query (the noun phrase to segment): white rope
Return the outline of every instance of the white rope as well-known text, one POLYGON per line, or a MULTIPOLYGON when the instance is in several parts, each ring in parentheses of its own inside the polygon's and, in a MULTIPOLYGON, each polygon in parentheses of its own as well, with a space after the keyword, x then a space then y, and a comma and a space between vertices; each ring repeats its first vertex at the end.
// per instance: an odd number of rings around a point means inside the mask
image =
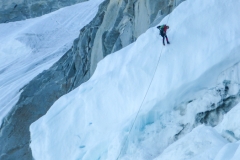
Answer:
MULTIPOLYGON (((123 150, 124 146, 125 146, 131 132, 138 116, 140 111, 142 107, 144 102, 149 90, 155 76, 157 69, 159 65, 162 53, 164 47, 162 47, 158 60, 157 64, 155 68, 155 70, 149 85, 145 95, 141 104, 136 115, 134 120, 128 133, 127 136, 124 141, 123 146, 122 146, 119 154, 117 158, 117 160, 118 160, 123 150)), ((166 25, 167 24, 170 18, 170 15, 172 14, 170 14, 167 20, 167 21, 166 25)), ((172 0, 171 0, 169 1, 174 1, 172 0)))

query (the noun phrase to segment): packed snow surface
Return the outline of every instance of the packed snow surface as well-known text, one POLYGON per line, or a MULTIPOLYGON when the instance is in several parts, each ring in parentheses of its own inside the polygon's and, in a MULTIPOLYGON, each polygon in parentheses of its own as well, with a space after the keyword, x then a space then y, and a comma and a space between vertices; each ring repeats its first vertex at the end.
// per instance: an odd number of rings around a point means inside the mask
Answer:
POLYGON ((70 49, 73 41, 79 35, 79 30, 90 22, 96 14, 98 9, 98 6, 102 0, 93 0, 82 3, 61 9, 55 12, 36 18, 18 22, 0 24, 0 101, 0 124, 2 119, 16 103, 18 101, 21 89, 25 85, 37 75, 47 69, 61 57, 66 51, 70 49))
MULTIPOLYGON (((239 16, 240 1, 232 0, 187 0, 179 5, 172 13, 163 20, 161 24, 168 23, 170 27, 168 34, 171 45, 162 46, 162 40, 156 27, 150 29, 138 38, 136 42, 121 50, 108 56, 98 64, 96 71, 90 80, 55 102, 46 115, 31 125, 31 147, 33 155, 36 160, 51 160, 55 159, 62 160, 68 159, 97 160, 112 160, 117 158, 127 160, 191 160, 227 160, 236 160, 240 153, 239 140, 239 123, 233 123, 227 115, 232 113, 236 118, 240 113, 239 108, 236 114, 229 112, 220 124, 215 128, 196 123, 196 115, 213 109, 220 102, 222 97, 218 95, 214 86, 223 84, 218 79, 224 80, 228 77, 233 77, 239 82, 239 72, 234 76, 227 69, 232 67, 240 61, 240 24, 238 20, 239 16), (231 141, 221 134, 229 128, 234 133, 236 141, 231 141), (135 121, 135 119, 140 107, 140 111, 135 121), (191 131, 191 127, 197 127, 191 131), (225 128, 225 124, 229 125, 225 128)), ((231 90, 231 94, 236 94, 240 87, 236 83, 231 90)))

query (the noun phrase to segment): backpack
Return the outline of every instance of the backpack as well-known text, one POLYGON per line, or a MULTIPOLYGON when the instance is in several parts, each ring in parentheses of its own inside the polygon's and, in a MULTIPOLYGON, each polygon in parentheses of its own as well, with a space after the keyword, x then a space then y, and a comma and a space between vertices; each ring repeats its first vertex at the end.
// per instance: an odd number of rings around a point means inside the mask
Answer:
POLYGON ((165 23, 164 25, 157 26, 157 27, 160 31, 163 30, 164 26, 165 28, 165 23))

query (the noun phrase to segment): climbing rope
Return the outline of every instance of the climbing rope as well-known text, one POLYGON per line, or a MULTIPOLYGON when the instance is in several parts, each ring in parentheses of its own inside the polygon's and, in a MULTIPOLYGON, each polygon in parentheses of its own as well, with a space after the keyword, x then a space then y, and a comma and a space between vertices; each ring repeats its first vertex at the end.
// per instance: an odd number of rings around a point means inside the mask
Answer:
MULTIPOLYGON (((125 146, 131 132, 138 116, 142 107, 144 102, 149 90, 154 78, 158 67, 161 59, 162 53, 164 47, 163 46, 160 52, 160 55, 159 55, 157 64, 155 68, 155 70, 149 85, 143 99, 136 115, 129 131, 126 138, 125 139, 123 143, 123 146, 122 146, 119 154, 116 160, 120 159, 119 158, 122 153, 124 146, 125 146)), ((167 21, 167 23, 165 24, 167 24, 170 18, 170 7, 171 9, 170 2, 172 5, 174 0, 170 0, 169 7, 169 15, 167 21)))

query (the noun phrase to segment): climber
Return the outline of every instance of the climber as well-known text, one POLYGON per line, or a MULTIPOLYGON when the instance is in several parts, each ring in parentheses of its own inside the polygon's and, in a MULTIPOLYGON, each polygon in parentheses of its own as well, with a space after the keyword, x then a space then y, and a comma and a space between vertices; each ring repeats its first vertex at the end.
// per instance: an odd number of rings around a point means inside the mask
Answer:
POLYGON ((168 41, 168 38, 166 34, 167 29, 169 29, 169 26, 165 25, 161 25, 156 27, 160 30, 160 34, 163 38, 163 45, 165 45, 165 39, 164 41, 165 37, 168 45, 169 44, 171 43, 168 41))

